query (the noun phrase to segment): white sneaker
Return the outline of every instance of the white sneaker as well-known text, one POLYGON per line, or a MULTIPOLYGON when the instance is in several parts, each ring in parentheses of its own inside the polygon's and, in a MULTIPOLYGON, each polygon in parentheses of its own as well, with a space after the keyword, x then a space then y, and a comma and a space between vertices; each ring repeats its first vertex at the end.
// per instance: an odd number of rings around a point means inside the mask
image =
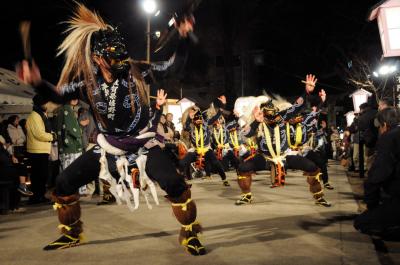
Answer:
POLYGON ((24 213, 28 210, 25 208, 21 208, 23 207, 19 208, 16 209, 12 210, 11 209, 11 213, 24 213))

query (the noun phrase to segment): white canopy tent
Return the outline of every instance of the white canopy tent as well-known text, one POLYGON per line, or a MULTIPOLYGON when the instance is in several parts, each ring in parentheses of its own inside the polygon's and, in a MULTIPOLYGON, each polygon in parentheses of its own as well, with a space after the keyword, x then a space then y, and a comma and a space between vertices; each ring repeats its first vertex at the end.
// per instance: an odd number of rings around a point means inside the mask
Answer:
POLYGON ((30 86, 23 83, 18 79, 16 73, 6 69, 0 67, 0 114, 4 115, 19 114, 27 114, 31 112, 32 108, 32 99, 35 94, 34 89, 30 86))

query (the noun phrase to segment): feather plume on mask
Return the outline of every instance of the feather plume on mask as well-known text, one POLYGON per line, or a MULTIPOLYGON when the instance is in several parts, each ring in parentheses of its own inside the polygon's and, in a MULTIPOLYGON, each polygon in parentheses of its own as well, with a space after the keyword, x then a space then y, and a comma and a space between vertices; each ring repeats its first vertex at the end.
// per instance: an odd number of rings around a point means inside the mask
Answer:
POLYGON ((272 100, 273 105, 280 111, 284 110, 293 106, 287 100, 280 96, 275 94, 269 95, 264 91, 262 96, 254 97, 253 96, 247 97, 239 97, 236 101, 234 107, 234 112, 238 120, 240 127, 245 127, 243 126, 250 125, 254 120, 253 111, 255 107, 260 107, 261 104, 272 100))
POLYGON ((238 122, 240 127, 244 127, 245 125, 249 125, 254 121, 253 112, 254 108, 256 107, 260 107, 261 104, 270 100, 270 97, 266 96, 259 96, 257 97, 252 96, 248 97, 240 97, 235 101, 234 110, 235 115, 238 119, 238 122))

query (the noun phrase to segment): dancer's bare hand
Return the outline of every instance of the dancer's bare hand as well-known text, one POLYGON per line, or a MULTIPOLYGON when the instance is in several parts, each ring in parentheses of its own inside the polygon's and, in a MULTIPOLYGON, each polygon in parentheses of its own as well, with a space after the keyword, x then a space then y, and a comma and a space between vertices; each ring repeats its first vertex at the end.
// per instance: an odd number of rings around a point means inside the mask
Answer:
POLYGON ((40 84, 41 80, 42 80, 41 77, 40 70, 34 61, 32 61, 32 66, 30 66, 28 61, 27 60, 23 60, 16 68, 17 75, 18 75, 21 80, 25 83, 30 84, 35 86, 36 85, 40 84))
POLYGON ((306 74, 305 88, 307 93, 309 94, 313 92, 316 84, 317 82, 317 77, 316 79, 315 75, 309 74, 307 76, 306 74))
POLYGON ((159 89, 158 91, 157 89, 157 93, 156 104, 159 106, 161 106, 165 104, 167 100, 167 94, 163 89, 159 89))
POLYGON ((178 31, 180 36, 184 38, 186 38, 188 34, 188 32, 192 32, 193 30, 193 26, 195 22, 194 17, 192 16, 188 17, 185 17, 185 19, 183 21, 178 24, 177 22, 174 22, 175 26, 176 27, 178 31))
POLYGON ((221 101, 221 103, 225 105, 226 103, 226 97, 223 95, 217 98, 221 101))
POLYGON ((326 96, 327 96, 325 91, 326 90, 322 89, 321 90, 319 93, 319 97, 321 98, 322 102, 325 102, 326 100, 326 96))
POLYGON ((253 110, 253 115, 256 121, 261 122, 265 121, 264 120, 264 116, 263 113, 260 108, 261 107, 256 106, 253 110))

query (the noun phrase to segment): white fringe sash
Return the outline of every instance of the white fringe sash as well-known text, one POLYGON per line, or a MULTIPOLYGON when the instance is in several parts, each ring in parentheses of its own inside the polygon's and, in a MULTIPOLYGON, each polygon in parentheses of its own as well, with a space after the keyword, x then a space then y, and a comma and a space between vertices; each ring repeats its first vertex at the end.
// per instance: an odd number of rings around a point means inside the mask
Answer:
POLYGON ((139 196, 140 190, 143 195, 149 209, 153 209, 148 198, 150 193, 157 206, 159 202, 155 185, 153 181, 148 176, 145 171, 145 168, 147 159, 147 155, 139 150, 138 155, 135 161, 137 165, 139 172, 140 189, 135 187, 133 181, 131 174, 128 171, 128 167, 129 163, 126 157, 126 152, 109 144, 103 134, 98 134, 97 141, 101 149, 101 156, 99 161, 101 166, 99 176, 100 179, 107 181, 110 185, 110 191, 115 198, 118 205, 120 205, 125 201, 130 211, 138 210, 139 204, 139 196), (113 177, 109 171, 106 155, 108 153, 117 156, 116 165, 120 177, 118 181, 113 177), (129 184, 129 188, 126 187, 125 182, 129 184), (146 190, 145 187, 149 187, 146 190), (133 205, 131 204, 133 199, 133 205))

